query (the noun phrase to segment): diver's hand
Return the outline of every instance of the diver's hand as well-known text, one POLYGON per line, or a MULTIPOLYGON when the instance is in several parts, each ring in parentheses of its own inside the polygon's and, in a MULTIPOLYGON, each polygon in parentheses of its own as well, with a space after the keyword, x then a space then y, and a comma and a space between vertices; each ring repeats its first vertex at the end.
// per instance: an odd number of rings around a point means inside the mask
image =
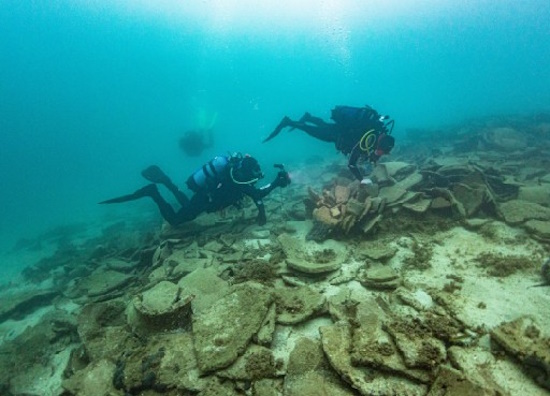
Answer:
POLYGON ((276 187, 287 187, 291 182, 290 176, 289 175, 287 171, 281 170, 283 171, 279 171, 275 180, 272 184, 276 187))

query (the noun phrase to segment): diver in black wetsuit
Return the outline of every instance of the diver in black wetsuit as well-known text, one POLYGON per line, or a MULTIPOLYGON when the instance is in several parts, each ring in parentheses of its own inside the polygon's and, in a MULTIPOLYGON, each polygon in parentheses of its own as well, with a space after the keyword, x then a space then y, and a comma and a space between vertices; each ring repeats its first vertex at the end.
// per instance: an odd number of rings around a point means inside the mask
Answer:
POLYGON ((257 160, 249 156, 235 155, 237 156, 217 156, 193 173, 188 179, 186 185, 195 193, 190 199, 182 192, 178 188, 160 168, 154 165, 147 168, 142 172, 142 176, 153 183, 138 190, 131 194, 107 200, 99 203, 105 204, 126 202, 144 197, 151 197, 158 207, 164 219, 171 225, 176 225, 193 220, 200 214, 204 212, 211 213, 239 203, 245 195, 251 197, 258 209, 257 221, 261 225, 267 223, 263 198, 277 187, 287 187, 290 183, 290 177, 281 165, 274 165, 280 169, 275 180, 271 183, 257 189, 254 185, 259 179, 263 178, 263 174, 257 160), (180 210, 176 212, 170 204, 165 201, 158 190, 156 184, 163 184, 174 195, 181 206, 180 210))
POLYGON ((387 121, 390 116, 382 116, 369 106, 362 107, 336 106, 332 111, 332 119, 334 123, 327 122, 306 112, 297 122, 285 116, 274 130, 263 142, 269 141, 280 133, 283 128, 290 127, 294 129, 299 129, 322 141, 335 143, 336 149, 349 156, 348 166, 353 175, 364 184, 370 183, 370 179, 363 177, 358 166, 359 161, 367 160, 372 163, 376 163, 381 156, 390 153, 396 140, 390 135, 393 129, 394 121, 387 121))

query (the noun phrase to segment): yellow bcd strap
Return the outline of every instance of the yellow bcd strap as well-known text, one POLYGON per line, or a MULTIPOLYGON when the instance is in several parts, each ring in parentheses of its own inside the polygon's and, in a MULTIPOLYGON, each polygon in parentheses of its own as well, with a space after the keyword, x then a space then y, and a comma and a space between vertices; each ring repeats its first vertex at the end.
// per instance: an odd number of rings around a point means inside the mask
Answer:
POLYGON ((370 129, 372 130, 367 131, 361 138, 359 142, 359 147, 362 151, 366 151, 369 155, 376 143, 376 139, 377 139, 375 132, 374 134, 375 129, 370 129))

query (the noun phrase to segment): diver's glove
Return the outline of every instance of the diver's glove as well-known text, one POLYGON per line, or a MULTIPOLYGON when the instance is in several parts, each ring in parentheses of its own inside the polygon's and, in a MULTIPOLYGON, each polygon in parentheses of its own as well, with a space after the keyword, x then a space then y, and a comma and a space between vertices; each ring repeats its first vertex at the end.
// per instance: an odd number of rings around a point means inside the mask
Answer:
POLYGON ((283 170, 282 170, 280 171, 279 171, 276 178, 271 184, 275 187, 287 187, 291 182, 291 180, 289 175, 287 171, 283 170))

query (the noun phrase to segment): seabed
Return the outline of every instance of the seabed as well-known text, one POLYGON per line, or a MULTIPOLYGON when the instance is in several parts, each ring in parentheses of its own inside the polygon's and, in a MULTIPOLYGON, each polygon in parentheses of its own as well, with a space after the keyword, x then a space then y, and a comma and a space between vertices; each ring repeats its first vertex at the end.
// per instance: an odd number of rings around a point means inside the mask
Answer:
POLYGON ((328 161, 312 158, 294 171, 294 184, 267 197, 268 225, 256 226, 254 204, 220 214, 210 214, 177 228, 137 217, 60 228, 36 238, 22 240, 9 255, 35 256, 35 261, 22 270, 21 280, 3 284, 0 291, 0 395, 225 395, 287 396, 330 395, 548 395, 550 391, 550 229, 550 115, 483 118, 435 131, 410 131, 387 160, 381 162, 373 172, 374 185, 366 188, 351 180, 342 157, 336 156, 328 161))

